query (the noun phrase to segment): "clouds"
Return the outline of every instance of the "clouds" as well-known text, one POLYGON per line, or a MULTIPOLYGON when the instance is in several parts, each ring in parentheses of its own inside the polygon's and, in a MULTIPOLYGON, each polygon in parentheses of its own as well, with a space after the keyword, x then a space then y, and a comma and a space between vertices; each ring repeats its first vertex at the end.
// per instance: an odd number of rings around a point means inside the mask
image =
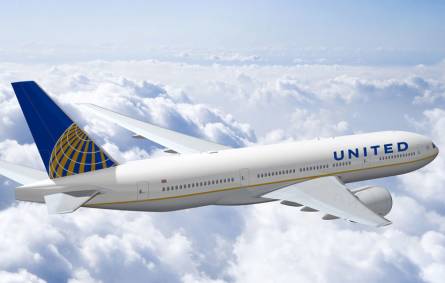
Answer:
MULTIPOLYGON (((176 92, 172 90, 171 96, 163 86, 145 81, 139 82, 124 78, 111 78, 104 82, 85 79, 79 84, 83 87, 74 88, 74 90, 59 96, 59 101, 63 103, 89 102, 101 105, 119 112, 124 113, 139 119, 148 121, 161 126, 191 135, 204 138, 236 147, 241 146, 255 138, 253 133, 248 126, 235 121, 231 116, 201 104, 195 104, 182 92, 176 92)), ((108 127, 99 121, 96 127, 87 128, 98 134, 108 127)), ((115 135, 113 131, 107 130, 108 134, 115 135)))
MULTIPOLYGON (((445 177, 443 171, 445 167, 445 161, 443 158, 443 154, 440 154, 433 163, 429 166, 410 174, 399 177, 403 184, 403 186, 407 193, 414 195, 419 199, 423 200, 430 204, 433 203, 438 207, 442 207, 445 200, 445 177)), ((427 130, 435 143, 438 146, 439 150, 445 148, 445 138, 444 134, 445 128, 445 109, 436 107, 423 112, 423 119, 419 121, 413 121, 416 127, 420 127, 427 130)))
MULTIPOLYGON (((1 199, 4 203, 0 215, 0 271, 0 278, 16 278, 38 282, 120 282, 127 279, 136 282, 156 281, 171 282, 247 282, 275 281, 356 282, 365 279, 369 282, 388 280, 395 282, 437 282, 444 277, 445 219, 443 190, 445 165, 440 155, 435 161, 422 170, 399 177, 375 181, 394 192, 394 208, 388 217, 395 223, 391 226, 377 230, 339 221, 322 221, 318 213, 302 213, 293 208, 272 204, 238 207, 208 207, 168 213, 139 213, 84 209, 70 215, 48 216, 45 206, 25 203, 13 204, 11 182, 3 184, 1 199)), ((272 65, 200 65, 148 60, 144 61, 100 61, 52 66, 40 65, 0 64, 0 107, 1 111, 0 158, 39 168, 41 162, 9 84, 10 81, 34 78, 118 161, 155 157, 162 154, 157 146, 145 140, 132 138, 129 132, 100 119, 75 104, 87 102, 98 104, 133 117, 196 136, 233 146, 267 143, 386 129, 411 130, 431 136, 440 148, 445 148, 444 126, 445 106, 442 99, 444 80, 443 64, 433 66, 383 67, 312 65, 282 66, 272 65)))
POLYGON ((374 282, 388 281, 395 282, 417 282, 421 280, 428 282, 439 282, 443 279, 439 275, 445 270, 443 241, 445 237, 442 232, 429 231, 418 236, 390 227, 379 229, 362 230, 350 224, 336 222, 320 221, 318 216, 311 214, 296 213, 295 209, 274 204, 254 206, 245 217, 246 227, 234 246, 236 261, 232 262, 230 271, 236 282, 287 282, 291 280, 306 282, 355 282, 359 281, 374 282))
POLYGON ((33 274, 23 269, 20 269, 17 273, 13 273, 5 271, 0 271, 0 279, 2 282, 9 283, 19 283, 23 282, 36 283, 44 283, 45 281, 39 278, 33 274))
POLYGON ((167 233, 161 231, 155 226, 151 215, 144 213, 127 213, 81 209, 77 215, 53 216, 47 215, 45 206, 23 203, 3 211, 0 215, 2 230, 8 233, 3 233, 0 248, 2 254, 9 256, 0 259, 0 269, 13 270, 23 268, 33 271, 46 281, 53 282, 64 281, 69 278, 80 280, 85 278, 91 281, 116 282, 126 281, 130 277, 132 282, 160 281, 167 282, 175 282, 183 276, 201 276, 198 270, 201 256, 199 249, 194 249, 193 244, 184 234, 181 230, 174 230, 167 233))

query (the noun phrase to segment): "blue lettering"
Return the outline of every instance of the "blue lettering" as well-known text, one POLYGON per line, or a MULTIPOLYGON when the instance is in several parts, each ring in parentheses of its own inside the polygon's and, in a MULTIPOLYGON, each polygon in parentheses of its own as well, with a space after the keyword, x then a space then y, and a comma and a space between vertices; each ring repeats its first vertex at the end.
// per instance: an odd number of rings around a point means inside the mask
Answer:
POLYGON ((344 152, 343 150, 339 151, 341 152, 341 156, 339 157, 338 158, 337 153, 338 152, 334 151, 334 159, 338 161, 343 160, 344 158, 344 152))
POLYGON ((353 156, 357 158, 359 157, 359 149, 357 148, 354 150, 348 149, 348 158, 351 159, 352 157, 353 156))
POLYGON ((367 148, 365 147, 363 147, 363 153, 364 157, 367 157, 367 148))
POLYGON ((384 150, 385 154, 393 153, 393 149, 392 146, 394 145, 390 144, 384 144, 384 150))
POLYGON ((404 142, 401 142, 397 143, 398 152, 402 152, 407 150, 408 148, 408 143, 404 142))
POLYGON ((370 146, 371 150, 372 148, 375 156, 376 155, 378 154, 378 148, 380 148, 380 145, 373 145, 375 146, 370 146))

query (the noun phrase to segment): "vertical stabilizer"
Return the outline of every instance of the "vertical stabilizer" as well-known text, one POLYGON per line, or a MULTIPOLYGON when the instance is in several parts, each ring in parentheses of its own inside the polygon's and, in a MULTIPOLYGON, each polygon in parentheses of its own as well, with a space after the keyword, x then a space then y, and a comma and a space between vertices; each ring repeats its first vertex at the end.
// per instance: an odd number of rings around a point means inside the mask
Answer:
POLYGON ((103 149, 94 143, 83 130, 78 127, 48 95, 33 81, 11 83, 33 137, 50 178, 54 178, 73 175, 81 173, 93 171, 110 167, 118 164, 108 156, 103 149))

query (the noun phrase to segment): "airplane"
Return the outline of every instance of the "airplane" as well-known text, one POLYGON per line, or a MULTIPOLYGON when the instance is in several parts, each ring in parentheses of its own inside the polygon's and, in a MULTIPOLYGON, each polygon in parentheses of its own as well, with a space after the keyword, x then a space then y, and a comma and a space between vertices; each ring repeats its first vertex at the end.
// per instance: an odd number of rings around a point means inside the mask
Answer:
POLYGON ((245 205, 276 201, 288 206, 297 207, 302 211, 318 211, 323 213, 322 220, 341 219, 376 227, 392 224, 385 216, 391 211, 393 202, 390 192, 381 186, 367 186, 356 189, 346 187, 348 183, 404 174, 418 169, 433 161, 439 152, 438 147, 427 137, 414 133, 402 131, 386 131, 268 145, 260 145, 241 148, 233 148, 180 133, 132 118, 93 104, 85 104, 81 106, 102 118, 129 130, 137 137, 142 137, 162 146, 168 154, 161 157, 120 163, 115 160, 67 115, 36 82, 32 81, 12 82, 13 88, 47 172, 0 160, 0 174, 20 184, 15 190, 15 199, 22 201, 45 203, 50 214, 72 213, 80 207, 137 211, 170 211, 212 205, 245 205))

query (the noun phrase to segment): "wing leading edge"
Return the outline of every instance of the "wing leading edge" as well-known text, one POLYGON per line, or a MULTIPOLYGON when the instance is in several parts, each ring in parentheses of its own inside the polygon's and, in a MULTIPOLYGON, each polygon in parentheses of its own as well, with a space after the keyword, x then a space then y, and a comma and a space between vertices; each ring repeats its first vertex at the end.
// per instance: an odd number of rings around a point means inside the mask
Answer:
POLYGON ((91 110, 99 116, 129 130, 139 136, 143 137, 178 153, 195 153, 228 149, 228 147, 218 144, 183 134, 147 123, 129 117, 93 104, 81 104, 91 110))
POLYGON ((331 176, 318 178, 293 185, 262 195, 267 198, 283 200, 289 202, 296 203, 321 211, 330 215, 371 226, 383 226, 391 224, 391 222, 374 212, 362 203, 337 177, 331 176))

